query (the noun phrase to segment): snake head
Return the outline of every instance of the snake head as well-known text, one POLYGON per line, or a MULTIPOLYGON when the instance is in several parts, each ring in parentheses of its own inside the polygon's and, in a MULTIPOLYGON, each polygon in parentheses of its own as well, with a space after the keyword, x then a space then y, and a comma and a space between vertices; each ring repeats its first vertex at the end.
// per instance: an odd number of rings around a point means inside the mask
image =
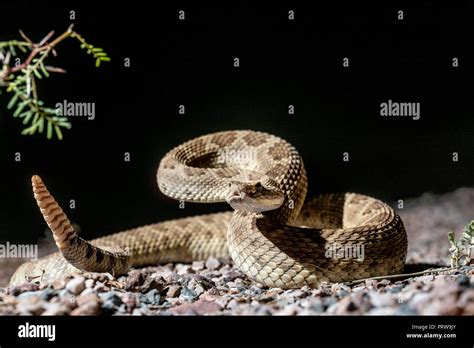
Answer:
POLYGON ((275 182, 267 176, 263 176, 261 179, 253 181, 244 181, 246 182, 230 180, 228 186, 228 192, 226 196, 226 202, 236 210, 242 210, 254 213, 258 213, 277 209, 284 203, 284 195, 275 182))

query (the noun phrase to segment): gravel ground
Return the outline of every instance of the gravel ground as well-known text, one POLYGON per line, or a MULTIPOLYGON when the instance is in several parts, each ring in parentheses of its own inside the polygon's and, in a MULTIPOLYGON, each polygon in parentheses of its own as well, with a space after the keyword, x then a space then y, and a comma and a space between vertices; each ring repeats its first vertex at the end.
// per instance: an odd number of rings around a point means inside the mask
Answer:
MULTIPOLYGON (((128 275, 115 279, 106 275, 92 274, 61 279, 49 284, 27 284, 20 287, 0 288, 0 314, 7 315, 226 315, 312 315, 316 314, 339 315, 410 315, 414 314, 431 315, 474 315, 474 266, 466 266, 458 270, 436 275, 425 275, 411 278, 370 280, 350 286, 345 284, 330 284, 316 290, 307 288, 292 290, 270 289, 249 281, 230 261, 211 258, 205 261, 197 261, 190 264, 170 264, 130 271, 128 275)), ((419 198, 405 201, 404 208, 399 211, 407 229, 409 246, 407 271, 415 271, 449 264, 447 233, 452 229, 459 233, 463 226, 473 218, 474 190, 463 188, 451 193, 438 196, 426 194, 419 198)), ((1 268, 4 275, 10 273, 15 264, 4 261, 1 268)))

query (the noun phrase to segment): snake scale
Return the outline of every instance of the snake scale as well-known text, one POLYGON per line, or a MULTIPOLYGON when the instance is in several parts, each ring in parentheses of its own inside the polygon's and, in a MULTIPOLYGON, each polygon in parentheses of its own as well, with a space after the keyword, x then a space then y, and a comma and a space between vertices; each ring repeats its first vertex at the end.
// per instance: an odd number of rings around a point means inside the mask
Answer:
POLYGON ((164 194, 177 200, 203 203, 228 202, 233 211, 166 221, 113 234, 88 242, 78 236, 64 213, 38 176, 33 176, 32 183, 35 199, 53 235, 60 252, 21 265, 11 278, 10 285, 23 283, 28 279, 43 274, 43 282, 75 272, 108 272, 116 276, 126 273, 130 268, 169 262, 189 262, 210 257, 230 257, 244 274, 255 281, 270 287, 295 288, 307 285, 314 288, 325 282, 341 282, 375 276, 394 274, 403 271, 407 249, 407 236, 401 219, 387 204, 368 196, 352 193, 328 194, 306 199, 307 177, 302 159, 294 147, 281 138, 262 132, 243 130, 220 132, 206 135, 187 141, 168 152, 161 161, 157 173, 158 186, 164 194), (334 245, 342 247, 363 247, 363 256, 356 259, 347 255, 328 255, 327 251, 334 245))

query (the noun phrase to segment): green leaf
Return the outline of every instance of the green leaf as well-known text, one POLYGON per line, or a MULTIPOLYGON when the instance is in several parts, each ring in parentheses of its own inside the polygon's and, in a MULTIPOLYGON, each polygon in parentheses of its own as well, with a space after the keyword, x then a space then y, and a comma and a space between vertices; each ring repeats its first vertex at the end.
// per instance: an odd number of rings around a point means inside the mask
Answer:
MULTIPOLYGON (((48 108, 44 107, 46 108, 43 108, 43 111, 52 115, 58 115, 59 109, 48 108)), ((53 119, 55 119, 54 117, 53 119)))
POLYGON ((100 58, 98 58, 97 57, 95 66, 98 68, 99 67, 101 62, 100 58))
POLYGON ((72 127, 71 123, 69 122, 59 122, 58 125, 64 128, 71 129, 72 127))
POLYGON ((9 47, 12 54, 12 56, 16 56, 17 55, 16 52, 15 48, 13 44, 10 44, 9 47))
POLYGON ((33 72, 35 76, 39 79, 42 79, 42 77, 40 73, 39 73, 37 69, 33 69, 33 72))
POLYGON ((44 129, 44 119, 45 121, 44 117, 41 117, 38 122, 37 125, 38 123, 38 129, 39 133, 42 133, 44 129))
POLYGON ((24 135, 29 135, 27 134, 31 135, 34 134, 37 128, 37 127, 35 124, 22 130, 21 134, 24 135))
POLYGON ((55 129, 58 139, 61 140, 63 139, 63 137, 60 127, 57 125, 55 125, 55 129))
POLYGON ((31 118, 34 114, 34 111, 32 110, 28 113, 27 114, 23 120, 23 124, 27 124, 31 118))
POLYGON ((26 116, 28 112, 32 111, 30 110, 26 110, 28 111, 23 112, 20 114, 19 115, 20 118, 22 118, 26 116))
POLYGON ((37 123, 38 119, 40 116, 38 112, 36 112, 33 119, 32 124, 35 125, 37 123))
POLYGON ((51 139, 52 137, 52 122, 48 122, 47 129, 47 139, 51 139))
POLYGON ((27 101, 22 101, 24 102, 19 103, 13 115, 15 117, 17 117, 21 113, 28 103, 27 101))
POLYGON ((101 60, 104 61, 109 61, 112 60, 108 57, 101 57, 101 60))
POLYGON ((10 100, 7 106, 7 109, 12 109, 13 107, 16 103, 18 99, 19 95, 16 93, 15 93, 10 100))
POLYGON ((49 77, 49 74, 45 67, 43 63, 41 63, 40 66, 41 70, 43 73, 45 77, 49 77))

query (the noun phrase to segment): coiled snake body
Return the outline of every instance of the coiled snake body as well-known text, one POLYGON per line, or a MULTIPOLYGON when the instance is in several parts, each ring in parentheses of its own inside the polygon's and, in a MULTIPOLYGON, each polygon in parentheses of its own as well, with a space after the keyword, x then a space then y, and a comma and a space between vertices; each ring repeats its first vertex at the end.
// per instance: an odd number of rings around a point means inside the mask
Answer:
POLYGON ((323 282, 343 282, 367 277, 393 274, 403 270, 407 248, 407 238, 402 221, 387 204, 370 197, 354 193, 328 194, 306 200, 307 178, 302 159, 294 147, 276 136, 256 131, 226 131, 199 137, 177 146, 161 160, 157 174, 158 187, 166 195, 175 199, 191 202, 229 202, 234 211, 167 221, 114 234, 88 242, 78 237, 66 216, 37 175, 32 178, 33 190, 39 207, 52 232, 60 252, 20 266, 11 279, 11 285, 25 282, 25 277, 34 277, 44 273, 43 281, 80 270, 91 272, 107 272, 117 275, 125 273, 129 268, 166 262, 187 262, 212 256, 221 257, 231 256, 236 265, 251 279, 271 287, 292 288, 304 286, 317 287, 323 282), (359 250, 357 257, 344 251, 359 250), (330 249, 344 252, 328 253, 330 249))

